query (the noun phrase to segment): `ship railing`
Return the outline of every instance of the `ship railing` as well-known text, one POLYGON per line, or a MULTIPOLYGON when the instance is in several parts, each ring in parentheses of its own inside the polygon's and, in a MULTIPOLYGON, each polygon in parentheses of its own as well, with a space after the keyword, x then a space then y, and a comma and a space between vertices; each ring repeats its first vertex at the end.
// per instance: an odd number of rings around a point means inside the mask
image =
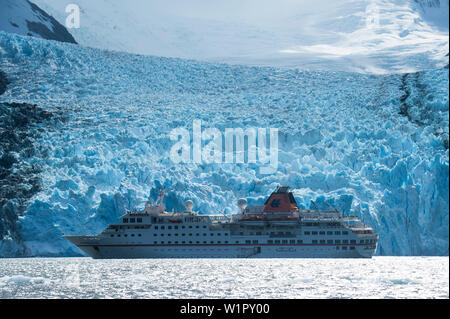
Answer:
POLYGON ((368 228, 367 229, 359 230, 354 229, 351 231, 357 235, 370 235, 374 234, 373 230, 368 228))
POLYGON ((296 237, 296 234, 271 234, 270 233, 269 238, 292 238, 296 237))
POLYGON ((319 221, 336 222, 341 222, 342 220, 342 218, 329 216, 330 217, 318 216, 309 216, 307 217, 301 216, 301 220, 304 222, 313 221, 319 221))
POLYGON ((341 219, 341 222, 347 227, 369 227, 363 223, 357 216, 346 216, 341 219))
POLYGON ((225 215, 208 215, 210 219, 210 221, 227 221, 231 219, 231 216, 225 215))
POLYGON ((333 212, 313 212, 315 213, 300 212, 299 215, 300 216, 304 219, 338 219, 342 218, 341 214, 337 212, 331 211, 333 212))
POLYGON ((350 225, 343 225, 346 226, 348 228, 370 228, 370 226, 363 224, 352 224, 350 225))
POLYGON ((348 229, 352 231, 353 233, 358 234, 371 234, 373 233, 373 229, 369 226, 365 225, 364 226, 356 227, 345 227, 348 229))
POLYGON ((342 219, 348 221, 360 221, 360 219, 356 216, 352 215, 350 216, 343 216, 342 219))
POLYGON ((246 207, 244 211, 246 215, 247 214, 259 214, 263 212, 265 206, 249 206, 251 207, 246 207))

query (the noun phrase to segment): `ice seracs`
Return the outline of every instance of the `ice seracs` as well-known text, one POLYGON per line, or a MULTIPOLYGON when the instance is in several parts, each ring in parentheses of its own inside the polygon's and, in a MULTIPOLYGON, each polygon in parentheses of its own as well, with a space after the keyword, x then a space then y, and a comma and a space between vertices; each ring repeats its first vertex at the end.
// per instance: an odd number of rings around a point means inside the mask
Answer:
MULTIPOLYGON (((218 64, 108 52, 76 45, 0 32, 0 67, 11 83, 0 97, 1 121, 13 123, 14 111, 4 103, 22 102, 36 105, 46 112, 63 112, 65 120, 61 125, 33 124, 28 133, 39 132, 40 137, 29 145, 31 152, 15 151, 25 155, 24 161, 14 165, 13 170, 21 172, 38 163, 43 164, 36 180, 42 183, 42 190, 27 201, 26 210, 16 224, 0 222, 0 230, 13 226, 23 242, 16 242, 13 237, 0 239, 0 256, 79 256, 82 252, 60 234, 97 234, 124 214, 124 208, 138 207, 145 199, 158 197, 155 191, 165 185, 177 193, 169 192, 164 202, 168 211, 184 211, 184 201, 191 199, 199 213, 235 213, 237 198, 246 197, 250 206, 263 205, 265 197, 279 184, 290 185, 300 208, 309 209, 313 200, 320 209, 328 209, 327 201, 345 215, 356 215, 380 234, 376 255, 448 255, 448 186, 448 68, 405 75, 380 76, 338 72, 315 72, 218 64), (223 132, 228 127, 279 127, 279 164, 277 174, 259 175, 260 164, 174 164, 169 157, 171 129, 184 126, 191 132, 192 119, 201 119, 205 127, 215 127, 223 132), (400 114, 403 105, 410 106, 406 115, 400 114)), ((22 183, 11 183, 15 201, 22 183)))

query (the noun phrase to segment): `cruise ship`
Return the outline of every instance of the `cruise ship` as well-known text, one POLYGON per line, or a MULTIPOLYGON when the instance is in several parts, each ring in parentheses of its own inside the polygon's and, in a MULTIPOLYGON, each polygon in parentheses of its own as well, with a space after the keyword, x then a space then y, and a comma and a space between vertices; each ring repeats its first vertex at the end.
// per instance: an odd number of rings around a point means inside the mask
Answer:
POLYGON ((239 213, 231 215, 203 215, 193 211, 193 202, 189 200, 185 203, 185 212, 167 212, 163 202, 165 192, 161 191, 157 201, 151 204, 147 202, 143 211, 127 211, 118 223, 108 225, 106 229, 97 235, 63 236, 93 258, 98 259, 125 258, 371 258, 377 250, 378 236, 370 226, 364 224, 356 216, 343 216, 337 209, 325 210, 307 210, 299 208, 293 194, 287 186, 279 186, 269 197, 263 206, 248 207, 245 199, 238 200, 239 213))

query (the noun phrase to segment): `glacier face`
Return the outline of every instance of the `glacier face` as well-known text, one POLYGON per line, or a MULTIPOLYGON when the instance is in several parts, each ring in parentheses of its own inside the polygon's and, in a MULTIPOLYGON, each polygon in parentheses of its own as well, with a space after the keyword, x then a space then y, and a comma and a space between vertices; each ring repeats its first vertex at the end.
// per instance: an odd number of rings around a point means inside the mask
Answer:
POLYGON ((326 201, 346 213, 359 216, 380 234, 378 255, 448 255, 449 202, 448 139, 448 68, 408 74, 376 75, 339 72, 312 72, 274 68, 216 64, 181 59, 150 57, 81 47, 69 44, 24 37, 0 32, 0 67, 11 82, 0 99, 0 103, 32 103, 52 114, 64 114, 66 120, 52 125, 36 122, 32 126, 41 128, 32 145, 43 151, 26 157, 12 165, 12 170, 20 170, 23 165, 40 164, 40 191, 33 195, 13 226, 0 242, 0 255, 5 256, 70 256, 82 253, 63 238, 62 234, 96 233, 117 220, 126 208, 143 207, 143 200, 155 197, 156 190, 164 184, 170 190, 165 204, 170 209, 180 209, 185 200, 192 199, 199 213, 235 213, 237 198, 246 197, 250 205, 261 204, 269 193, 279 184, 292 186, 299 205, 309 208, 311 199, 324 208, 326 201), (173 164, 168 155, 173 143, 168 136, 173 128, 184 127, 191 131, 194 119, 202 119, 203 127, 228 128, 266 127, 279 129, 279 165, 276 174, 260 175, 257 164, 173 164))

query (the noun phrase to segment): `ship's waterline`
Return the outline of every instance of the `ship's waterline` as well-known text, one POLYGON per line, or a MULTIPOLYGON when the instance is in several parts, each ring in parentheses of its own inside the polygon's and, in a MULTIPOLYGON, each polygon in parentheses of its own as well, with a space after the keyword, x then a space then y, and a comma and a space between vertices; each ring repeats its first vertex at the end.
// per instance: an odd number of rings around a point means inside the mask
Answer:
POLYGON ((187 200, 185 212, 167 213, 163 204, 164 190, 160 195, 157 202, 151 206, 147 203, 143 212, 128 212, 122 216, 120 223, 110 225, 99 235, 70 235, 64 236, 90 256, 97 259, 116 258, 371 258, 377 249, 378 236, 370 226, 363 224, 356 216, 345 217, 335 209, 326 211, 300 209, 292 193, 287 186, 280 186, 272 193, 263 206, 248 207, 245 198, 238 201, 240 213, 229 216, 213 215, 200 215, 192 211, 193 203, 187 200))

